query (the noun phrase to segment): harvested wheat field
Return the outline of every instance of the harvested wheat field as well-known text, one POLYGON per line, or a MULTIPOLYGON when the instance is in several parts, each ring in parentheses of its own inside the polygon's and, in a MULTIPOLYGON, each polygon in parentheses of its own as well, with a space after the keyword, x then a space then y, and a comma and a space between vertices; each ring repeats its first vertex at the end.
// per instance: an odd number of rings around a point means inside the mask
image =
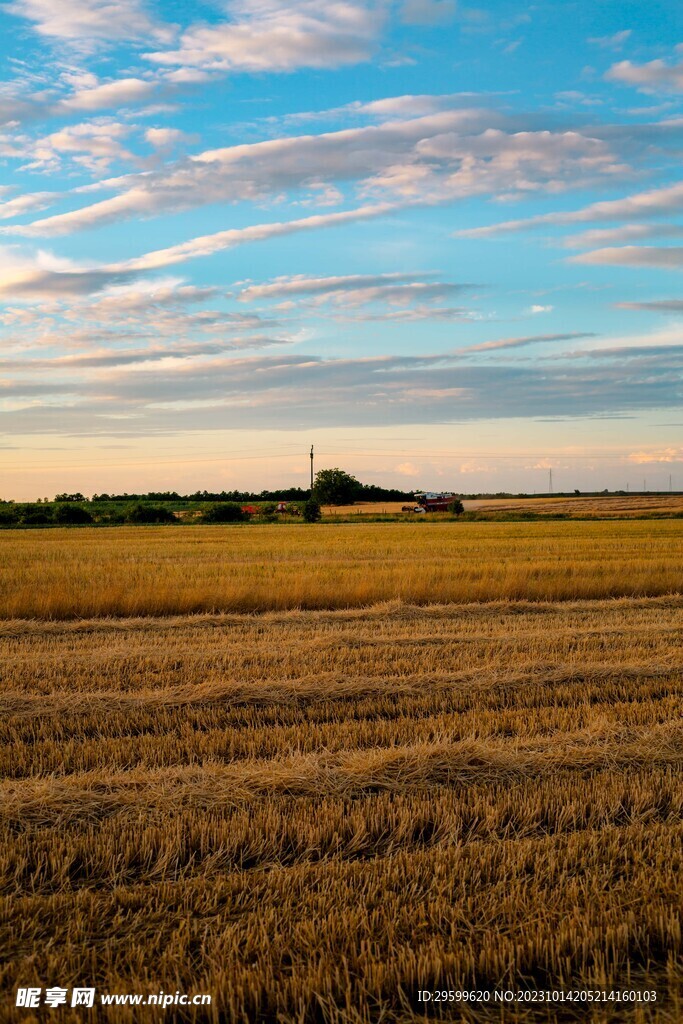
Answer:
POLYGON ((683 590, 683 521, 484 523, 432 522, 422 521, 384 524, 252 525, 181 528, 177 526, 30 530, 0 532, 0 619, 187 614, 220 611, 239 612, 360 607, 395 599, 419 604, 510 599, 554 600, 663 595, 683 590))
MULTIPOLYGON (((99 991, 211 993, 212 1007, 166 1010, 165 1019, 297 1024, 394 1024, 440 1018, 464 1022, 679 1022, 683 1017, 681 905, 683 854, 682 618, 683 523, 560 524, 374 527, 365 527, 221 528, 180 535, 171 530, 39 531, 3 547, 0 829, 0 982, 9 994, 19 985, 95 985, 99 991), (656 991, 656 1002, 526 1003, 423 1004, 419 990, 529 990, 656 991), (145 615, 144 594, 176 592, 178 605, 239 607, 247 593, 268 594, 267 580, 277 601, 316 594, 333 607, 173 615, 145 615), (425 590, 414 591, 422 572, 435 590, 425 590), (358 608, 369 594, 385 602, 358 608), (133 596, 125 605, 124 573, 133 596)), ((157 1021, 163 1010, 122 1008, 46 1011, 58 1020, 157 1021)), ((31 1015, 3 1001, 2 1020, 27 1021, 31 1015)))

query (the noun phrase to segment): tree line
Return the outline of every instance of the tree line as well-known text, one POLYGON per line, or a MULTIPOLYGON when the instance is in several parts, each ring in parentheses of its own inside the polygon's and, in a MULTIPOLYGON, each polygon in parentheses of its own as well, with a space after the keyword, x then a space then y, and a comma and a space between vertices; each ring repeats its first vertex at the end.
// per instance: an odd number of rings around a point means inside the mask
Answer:
POLYGON ((90 499, 80 492, 62 492, 53 499, 28 503, 0 502, 0 527, 57 525, 68 526, 134 524, 167 524, 183 522, 220 523, 246 522, 255 517, 259 521, 274 521, 279 517, 278 504, 286 503, 286 512, 312 523, 321 519, 321 505, 339 506, 353 504, 358 501, 413 501, 412 493, 359 482, 355 477, 338 468, 320 470, 316 475, 312 491, 299 488, 287 488, 276 491, 246 492, 237 490, 214 492, 203 490, 184 495, 176 491, 152 491, 141 494, 94 493, 90 499), (192 505, 190 518, 181 509, 185 503, 192 505), (252 502, 257 503, 249 509, 244 506, 252 502))
POLYGON ((271 490, 266 489, 259 492, 234 490, 210 491, 205 489, 185 494, 175 491, 151 491, 144 493, 95 493, 89 498, 80 492, 56 494, 52 501, 57 503, 158 502, 236 502, 271 501, 304 502, 313 496, 323 504, 349 504, 358 501, 407 501, 412 499, 413 491, 405 491, 395 488, 387 488, 374 484, 363 484, 340 468, 320 470, 315 477, 313 490, 294 487, 271 490))

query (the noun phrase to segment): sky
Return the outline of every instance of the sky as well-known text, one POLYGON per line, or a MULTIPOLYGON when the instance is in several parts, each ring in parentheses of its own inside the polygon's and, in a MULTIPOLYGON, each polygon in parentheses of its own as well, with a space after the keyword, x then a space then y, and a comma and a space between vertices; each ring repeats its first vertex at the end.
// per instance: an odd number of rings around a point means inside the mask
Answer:
POLYGON ((683 489, 683 292, 683 12, 674 0, 603 0, 461 3, 457 0, 208 0, 204 3, 91 0, 12 0, 0 4, 2 71, 0 90, 0 497, 29 500, 63 491, 93 492, 307 487, 311 443, 318 468, 341 466, 364 481, 410 489, 541 492, 553 489, 683 489))

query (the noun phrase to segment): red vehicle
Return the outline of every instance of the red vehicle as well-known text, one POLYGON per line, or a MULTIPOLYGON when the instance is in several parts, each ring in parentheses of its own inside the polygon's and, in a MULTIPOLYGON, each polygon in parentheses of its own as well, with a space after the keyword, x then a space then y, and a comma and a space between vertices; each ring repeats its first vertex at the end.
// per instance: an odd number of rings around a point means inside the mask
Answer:
POLYGON ((417 503, 415 511, 422 509, 426 512, 443 512, 448 511, 449 504, 457 499, 457 495, 451 492, 426 492, 414 494, 417 503))

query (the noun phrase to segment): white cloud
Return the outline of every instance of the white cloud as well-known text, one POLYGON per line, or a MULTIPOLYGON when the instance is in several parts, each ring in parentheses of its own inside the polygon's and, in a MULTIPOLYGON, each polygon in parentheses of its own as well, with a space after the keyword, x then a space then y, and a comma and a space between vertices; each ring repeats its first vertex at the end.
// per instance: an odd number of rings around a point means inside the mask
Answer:
POLYGON ((179 344, 167 343, 162 346, 154 345, 138 349, 126 348, 115 350, 105 348, 92 350, 82 354, 71 354, 48 358, 37 358, 32 354, 30 359, 5 359, 0 361, 0 369, 4 371, 20 371, 29 369, 33 372, 44 370, 76 373, 113 368, 139 367, 143 368, 150 364, 166 363, 172 365, 174 361, 196 360, 205 356, 220 355, 231 351, 262 349, 273 346, 290 345, 295 339, 288 337, 272 337, 268 335, 235 336, 221 341, 186 342, 179 344))
POLYGON ((605 76, 608 80, 621 82, 635 86, 643 92, 683 92, 683 63, 669 64, 659 59, 644 64, 638 65, 628 61, 623 61, 613 65, 605 76))
POLYGON ((421 471, 418 466, 411 462, 405 462, 396 465, 393 471, 403 476, 412 477, 416 477, 420 475, 421 471))
POLYGON ((665 269, 683 269, 683 247, 622 246, 598 249, 572 257, 570 261, 576 263, 594 265, 626 266, 639 267, 653 267, 665 269))
POLYGON ((581 182, 585 184, 599 176, 621 174, 624 169, 603 141, 572 132, 554 133, 550 131, 509 133, 493 128, 476 135, 464 135, 453 131, 435 134, 419 141, 408 158, 389 167, 366 183, 367 190, 383 192, 408 198, 412 197, 433 202, 489 193, 500 199, 512 198, 530 191, 560 192, 581 182))
POLYGON ((123 270, 83 266, 45 251, 27 254, 13 247, 5 247, 0 250, 0 297, 6 297, 17 301, 42 299, 64 295, 85 295, 118 281, 124 280, 132 275, 123 270))
POLYGON ((344 292, 355 292, 365 289, 383 288, 389 286, 393 287, 409 283, 414 283, 416 279, 433 276, 429 274, 404 273, 393 273, 370 275, 348 275, 344 276, 311 278, 303 275, 281 277, 265 284, 247 286, 238 295, 238 299, 243 302, 249 302, 295 296, 323 296, 338 295, 344 292))
POLYGON ((194 238, 184 243, 164 249, 149 252, 143 256, 112 266, 108 269, 123 272, 154 270, 184 262, 190 259, 212 255, 216 252, 250 242, 285 236, 290 234, 365 220, 383 216, 397 208, 392 204, 374 204, 343 212, 317 215, 293 221, 269 223, 238 229, 232 229, 194 238))
POLYGON ((533 315, 545 313, 553 311, 554 307, 553 305, 540 305, 534 304, 529 308, 529 312, 533 315))
POLYGON ((59 167, 63 157, 68 156, 77 164, 93 172, 100 173, 105 172, 112 161, 129 161, 135 159, 132 153, 123 146, 122 142, 132 131, 131 126, 107 120, 71 125, 37 140, 30 145, 30 161, 27 165, 28 169, 54 170, 59 167))
POLYGON ((9 219, 27 213, 43 209, 50 206, 59 196, 59 193, 47 192, 37 192, 15 197, 0 203, 0 219, 9 219))
POLYGON ((432 280, 435 273, 395 273, 312 278, 302 275, 281 277, 264 284, 250 284, 236 295, 240 302, 286 300, 275 306, 277 310, 303 308, 314 311, 326 306, 345 311, 380 304, 394 308, 389 312, 368 311, 361 314, 334 313, 335 318, 348 321, 375 321, 416 322, 422 320, 464 320, 474 318, 468 309, 437 307, 431 304, 471 287, 465 284, 432 280))
POLYGON ((442 300, 461 291, 463 286, 455 283, 445 282, 431 282, 418 281, 402 284, 385 284, 344 291, 326 297, 338 306, 353 307, 379 302, 383 302, 393 306, 408 306, 415 302, 429 302, 442 300))
POLYGON ((197 137, 190 135, 179 129, 166 127, 162 128, 151 127, 145 131, 145 137, 150 144, 159 149, 168 149, 180 143, 195 141, 197 137))
MULTIPOLYGON (((366 102, 356 101, 342 107, 316 114, 294 115, 292 117, 319 117, 328 114, 352 113, 379 119, 411 118, 424 116, 446 110, 458 110, 460 117, 459 128, 464 130, 468 117, 474 130, 482 121, 482 110, 477 108, 463 108, 461 104, 474 98, 479 94, 471 93, 434 94, 408 94, 384 98, 366 102)), ((487 110, 488 122, 503 122, 503 118, 491 110, 487 110)))
POLYGON ((289 71, 303 67, 326 68, 358 63, 370 59, 384 19, 380 4, 375 10, 363 4, 340 0, 322 4, 315 0, 240 0, 229 5, 233 20, 216 25, 194 25, 184 32, 178 50, 153 52, 146 56, 158 64, 249 72, 274 71, 289 71))
POLYGON ((157 87, 156 82, 133 77, 129 77, 95 85, 89 84, 79 89, 70 96, 59 101, 54 108, 56 112, 87 111, 94 111, 102 109, 117 108, 142 101, 147 100, 157 87))
POLYGON ((672 186, 649 190, 619 199, 596 202, 574 211, 566 212, 554 212, 523 219, 506 221, 483 227, 461 230, 455 233, 455 237, 485 237, 528 229, 536 226, 570 224, 597 221, 613 221, 664 216, 683 209, 683 183, 678 183, 672 186))
POLYGON ((168 26, 163 26, 148 15, 139 0, 57 0, 15 0, 4 7, 10 13, 33 22, 37 33, 44 36, 73 42, 90 41, 105 43, 111 41, 130 39, 152 38, 161 43, 169 43, 173 37, 173 30, 168 26))
POLYGON ((615 245, 642 240, 646 238, 679 237, 683 234, 683 225, 667 223, 656 223, 626 224, 615 228, 593 229, 567 236, 562 243, 566 248, 587 248, 598 246, 615 245))
POLYGON ((164 72, 164 79, 167 81, 177 85, 188 85, 203 84, 211 81, 217 76, 205 71, 193 68, 186 68, 182 67, 164 72))
POLYGON ((642 465, 666 463, 683 462, 683 448, 670 447, 665 449, 656 449, 644 450, 633 452, 628 455, 628 460, 638 465, 642 465))
POLYGON ((612 49, 619 50, 632 34, 632 29, 626 29, 607 36, 597 37, 592 37, 588 39, 589 43, 605 49, 612 49))
POLYGON ((120 317, 132 313, 142 313, 163 308, 174 308, 191 303, 200 303, 217 295, 218 291, 217 287, 201 287, 184 284, 181 280, 169 278, 150 281, 137 281, 132 284, 112 287, 100 294, 95 302, 91 302, 88 307, 90 314, 100 317, 112 315, 120 317))

